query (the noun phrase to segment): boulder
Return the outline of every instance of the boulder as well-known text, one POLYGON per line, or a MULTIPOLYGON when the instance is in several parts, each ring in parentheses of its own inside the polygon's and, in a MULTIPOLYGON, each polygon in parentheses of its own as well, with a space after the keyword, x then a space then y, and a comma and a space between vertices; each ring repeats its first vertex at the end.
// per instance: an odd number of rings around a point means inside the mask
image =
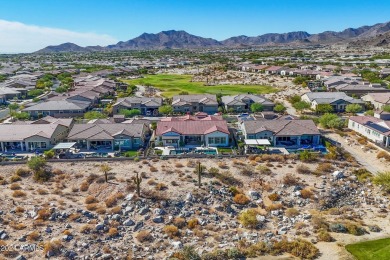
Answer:
POLYGON ((181 241, 174 241, 171 243, 174 249, 179 249, 183 248, 183 245, 181 241))
POLYGON ((130 219, 126 219, 123 223, 124 226, 131 226, 135 225, 135 222, 130 219))
POLYGON ((249 197, 253 200, 259 200, 261 197, 260 193, 256 191, 251 190, 251 191, 248 192, 249 197))

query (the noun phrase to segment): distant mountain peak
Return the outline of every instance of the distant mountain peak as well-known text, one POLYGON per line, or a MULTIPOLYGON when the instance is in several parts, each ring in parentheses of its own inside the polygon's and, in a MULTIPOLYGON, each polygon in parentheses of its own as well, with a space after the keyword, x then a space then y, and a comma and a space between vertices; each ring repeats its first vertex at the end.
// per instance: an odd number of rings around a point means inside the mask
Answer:
POLYGON ((283 33, 269 33, 257 36, 251 36, 241 35, 232 37, 222 41, 193 35, 183 30, 168 30, 157 33, 144 33, 137 37, 126 41, 120 41, 117 43, 106 47, 96 46, 81 47, 76 44, 69 42, 55 46, 49 46, 38 51, 36 53, 80 52, 120 50, 135 50, 158 49, 188 49, 203 48, 226 47, 233 47, 294 44, 323 44, 346 43, 356 42, 360 44, 363 42, 370 44, 370 39, 381 39, 374 44, 379 45, 387 45, 389 41, 387 32, 390 32, 390 22, 376 24, 371 26, 363 26, 356 28, 348 28, 340 32, 328 31, 312 35, 304 31, 299 31, 283 33), (358 41, 362 39, 369 39, 365 41, 358 41))

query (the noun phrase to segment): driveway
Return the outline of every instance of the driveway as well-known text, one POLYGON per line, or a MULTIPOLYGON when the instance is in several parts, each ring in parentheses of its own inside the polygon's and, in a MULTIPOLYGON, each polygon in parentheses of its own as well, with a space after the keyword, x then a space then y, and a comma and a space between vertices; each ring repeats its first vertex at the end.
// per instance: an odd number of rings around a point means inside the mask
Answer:
POLYGON ((342 148, 343 148, 353 156, 357 161, 360 164, 373 174, 380 172, 387 171, 390 169, 390 166, 388 162, 385 162, 376 158, 377 152, 383 149, 379 148, 378 147, 378 151, 365 151, 362 149, 362 145, 357 145, 352 142, 347 142, 347 139, 335 133, 329 132, 323 133, 323 137, 324 136, 340 143, 342 148))

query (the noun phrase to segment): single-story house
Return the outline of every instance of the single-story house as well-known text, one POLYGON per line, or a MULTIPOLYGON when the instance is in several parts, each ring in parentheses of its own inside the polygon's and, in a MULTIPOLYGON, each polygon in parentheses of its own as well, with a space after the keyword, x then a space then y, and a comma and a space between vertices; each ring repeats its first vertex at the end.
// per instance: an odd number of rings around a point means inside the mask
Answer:
POLYGON ((157 127, 155 133, 157 146, 168 146, 181 147, 185 146, 190 147, 194 147, 203 145, 210 146, 229 146, 229 132, 227 122, 219 116, 214 116, 198 117, 188 115, 184 117, 176 117, 164 119, 157 123, 157 127))
POLYGON ((218 112, 218 104, 217 100, 216 95, 208 94, 196 94, 192 95, 177 95, 172 97, 172 105, 174 112, 179 113, 184 113, 191 112, 189 113, 200 112, 204 112, 209 114, 213 114, 218 112))
POLYGON ((113 106, 113 114, 117 114, 119 113, 121 109, 136 109, 140 110, 141 114, 144 115, 152 115, 156 116, 159 114, 158 109, 163 103, 162 98, 148 97, 127 97, 125 98, 119 98, 115 104, 113 106))
POLYGON ((144 146, 146 138, 149 133, 148 127, 144 124, 105 123, 101 124, 88 123, 86 124, 75 124, 72 128, 67 138, 68 142, 77 142, 79 147, 89 150, 94 149, 100 149, 100 148, 112 150, 130 150, 137 149, 144 146))
POLYGON ((13 99, 14 97, 19 98, 21 96, 21 92, 13 88, 5 87, 0 87, 0 103, 3 104, 7 102, 7 100, 13 99))
POLYGON ((42 102, 25 108, 23 111, 29 113, 31 117, 37 118, 41 116, 45 116, 49 115, 53 117, 78 117, 83 116, 85 112, 87 112, 91 105, 90 102, 71 100, 47 100, 49 101, 42 102))
POLYGON ((245 121, 241 123, 241 129, 245 139, 268 139, 273 146, 284 147, 299 147, 303 145, 320 145, 320 133, 316 126, 312 120, 292 120, 278 119, 276 120, 261 120, 245 121))
POLYGON ((366 102, 370 102, 374 107, 376 109, 381 109, 386 105, 390 105, 390 93, 371 93, 361 97, 362 100, 366 102))
POLYGON ((28 124, 28 123, 23 125, 17 124, 6 124, 0 125, 0 144, 2 152, 11 151, 26 151, 39 149, 40 150, 46 150, 51 148, 59 142, 63 141, 66 137, 68 133, 68 127, 61 124, 52 123, 46 124, 32 123, 28 124))
POLYGON ((388 147, 390 146, 390 120, 385 120, 378 118, 370 116, 353 116, 349 118, 348 124, 348 128, 362 135, 375 142, 388 147))
POLYGON ((254 103, 258 103, 263 105, 263 111, 273 111, 275 104, 271 101, 262 96, 258 95, 248 94, 239 94, 241 95, 227 96, 222 96, 222 102, 226 110, 227 111, 232 110, 236 112, 247 112, 251 110, 250 106, 254 103))
POLYGON ((345 111, 346 106, 350 104, 358 104, 364 107, 364 103, 363 101, 359 99, 355 99, 349 96, 342 92, 310 92, 303 94, 301 97, 302 101, 305 101, 311 104, 311 109, 316 109, 317 105, 324 104, 328 104, 332 106, 334 112, 341 112, 345 111))

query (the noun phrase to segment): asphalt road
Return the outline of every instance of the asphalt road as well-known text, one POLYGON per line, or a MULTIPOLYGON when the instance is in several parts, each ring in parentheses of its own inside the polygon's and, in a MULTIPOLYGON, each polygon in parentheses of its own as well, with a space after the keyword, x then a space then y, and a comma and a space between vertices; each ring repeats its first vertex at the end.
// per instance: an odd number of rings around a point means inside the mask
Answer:
POLYGON ((2 120, 8 117, 9 115, 9 110, 7 107, 6 109, 0 110, 0 120, 2 120))

